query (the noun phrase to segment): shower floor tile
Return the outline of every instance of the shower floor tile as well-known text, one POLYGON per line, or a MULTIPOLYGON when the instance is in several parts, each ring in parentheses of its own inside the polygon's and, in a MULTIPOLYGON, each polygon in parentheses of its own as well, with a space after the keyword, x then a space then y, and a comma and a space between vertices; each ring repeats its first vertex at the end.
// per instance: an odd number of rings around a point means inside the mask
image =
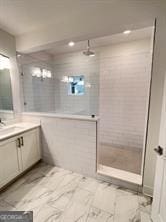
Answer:
POLYGON ((0 210, 29 210, 33 211, 34 218, 34 222, 86 222, 127 222, 131 221, 150 222, 151 199, 130 190, 121 188, 112 184, 83 176, 83 175, 42 163, 40 163, 30 171, 6 189, 0 193, 0 210), (51 183, 52 186, 48 185, 51 183))
POLYGON ((98 163, 102 165, 118 169, 131 172, 131 173, 140 174, 141 174, 142 158, 142 151, 138 149, 132 149, 134 150, 129 149, 113 147, 114 146, 103 144, 99 144, 99 161, 98 163))

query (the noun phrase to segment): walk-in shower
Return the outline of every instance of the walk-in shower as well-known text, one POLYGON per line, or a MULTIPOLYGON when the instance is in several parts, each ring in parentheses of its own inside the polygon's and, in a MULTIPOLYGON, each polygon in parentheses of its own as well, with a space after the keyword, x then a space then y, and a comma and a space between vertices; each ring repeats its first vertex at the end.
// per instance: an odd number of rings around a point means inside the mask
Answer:
POLYGON ((23 92, 24 112, 34 112, 57 113, 75 115, 86 115, 90 116, 95 115, 99 117, 97 132, 97 172, 121 179, 136 183, 141 184, 143 174, 147 123, 151 76, 152 55, 154 27, 147 27, 142 29, 134 30, 127 34, 121 33, 109 36, 91 39, 91 49, 88 42, 88 52, 93 52, 93 56, 85 56, 83 53, 87 46, 87 41, 77 42, 72 48, 67 45, 55 45, 48 49, 43 51, 23 55, 18 58, 20 66, 21 77, 23 92))
POLYGON ((103 49, 101 56, 100 69, 100 86, 99 113, 100 119, 99 123, 98 154, 98 172, 104 174, 138 184, 142 184, 142 178, 144 167, 144 160, 146 141, 146 135, 148 120, 149 97, 150 93, 151 76, 153 41, 153 28, 147 28, 135 32, 135 35, 132 40, 124 42, 117 42, 114 44, 103 49))

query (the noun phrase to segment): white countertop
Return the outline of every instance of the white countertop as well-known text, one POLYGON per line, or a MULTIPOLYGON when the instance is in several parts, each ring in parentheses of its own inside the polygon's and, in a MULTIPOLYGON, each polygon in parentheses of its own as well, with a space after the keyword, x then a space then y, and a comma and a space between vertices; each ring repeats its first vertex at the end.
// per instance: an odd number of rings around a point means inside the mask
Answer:
POLYGON ((40 124, 38 123, 22 122, 21 122, 14 124, 5 126, 1 126, 0 129, 0 141, 4 140, 17 135, 25 132, 35 128, 40 127, 40 124))

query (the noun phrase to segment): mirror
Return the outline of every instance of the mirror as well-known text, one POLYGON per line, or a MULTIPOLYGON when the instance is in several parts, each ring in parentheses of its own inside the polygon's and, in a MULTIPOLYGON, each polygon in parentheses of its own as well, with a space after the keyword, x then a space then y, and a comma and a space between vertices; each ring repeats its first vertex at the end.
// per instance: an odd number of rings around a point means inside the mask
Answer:
POLYGON ((13 113, 13 109, 12 92, 11 84, 10 69, 10 62, 9 58, 5 56, 0 54, 0 118, 5 119, 6 119, 7 115, 11 114, 13 113))

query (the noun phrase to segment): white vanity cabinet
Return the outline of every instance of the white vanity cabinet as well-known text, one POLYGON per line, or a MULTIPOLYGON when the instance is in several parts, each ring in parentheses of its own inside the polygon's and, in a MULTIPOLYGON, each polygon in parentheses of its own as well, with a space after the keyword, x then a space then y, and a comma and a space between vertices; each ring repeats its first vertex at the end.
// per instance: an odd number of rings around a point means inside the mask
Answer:
POLYGON ((41 159, 40 148, 39 132, 39 128, 36 128, 25 132, 18 135, 2 141, 0 141, 0 188, 1 188, 16 177, 41 159))
POLYGON ((21 140, 19 141, 19 145, 21 150, 21 157, 22 169, 23 171, 27 169, 39 160, 40 160, 41 156, 40 155, 39 136, 39 130, 37 129, 33 130, 32 130, 23 134, 17 139, 21 140))

